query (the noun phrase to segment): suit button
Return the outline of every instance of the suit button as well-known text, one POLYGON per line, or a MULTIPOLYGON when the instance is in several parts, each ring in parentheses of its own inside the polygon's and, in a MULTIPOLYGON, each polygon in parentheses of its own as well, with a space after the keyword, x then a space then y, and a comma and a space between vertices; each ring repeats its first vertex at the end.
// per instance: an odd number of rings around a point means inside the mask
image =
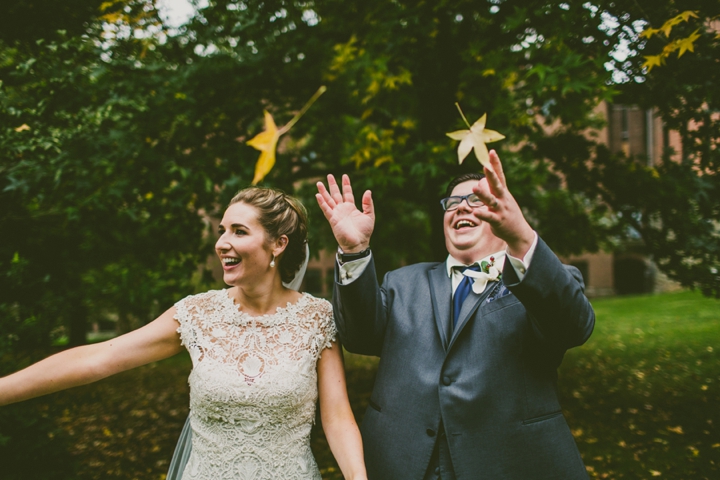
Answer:
POLYGON ((427 429, 426 432, 428 436, 433 437, 437 434, 436 433, 435 431, 431 429, 427 429))
POLYGON ((442 381, 443 385, 448 386, 449 386, 452 382, 450 378, 451 377, 445 376, 442 379, 442 381))

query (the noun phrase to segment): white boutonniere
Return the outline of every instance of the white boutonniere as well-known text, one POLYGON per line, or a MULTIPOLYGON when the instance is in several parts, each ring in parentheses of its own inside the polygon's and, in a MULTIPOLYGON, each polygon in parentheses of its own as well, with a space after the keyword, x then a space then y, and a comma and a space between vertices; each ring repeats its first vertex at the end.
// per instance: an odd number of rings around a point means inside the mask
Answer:
POLYGON ((482 261, 480 265, 481 271, 466 270, 464 274, 474 279, 474 282, 472 288, 475 293, 478 294, 482 293, 485 289, 488 282, 493 281, 493 282, 502 280, 502 274, 501 267, 495 265, 495 258, 491 256, 488 261, 482 261))

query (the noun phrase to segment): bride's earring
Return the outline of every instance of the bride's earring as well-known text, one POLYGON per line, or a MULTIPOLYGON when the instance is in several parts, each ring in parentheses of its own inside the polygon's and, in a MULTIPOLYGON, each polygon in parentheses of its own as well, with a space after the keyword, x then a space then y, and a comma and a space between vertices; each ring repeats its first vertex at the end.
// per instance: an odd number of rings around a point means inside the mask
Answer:
POLYGON ((273 253, 273 257, 270 263, 270 267, 273 268, 275 267, 275 256, 273 253))

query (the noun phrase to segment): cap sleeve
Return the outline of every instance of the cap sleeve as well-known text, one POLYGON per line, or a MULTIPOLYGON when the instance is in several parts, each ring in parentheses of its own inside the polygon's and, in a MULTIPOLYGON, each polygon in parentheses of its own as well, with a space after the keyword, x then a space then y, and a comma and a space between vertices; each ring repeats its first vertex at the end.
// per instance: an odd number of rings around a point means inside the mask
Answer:
POLYGON ((318 356, 320 356, 325 348, 330 348, 337 338, 337 329, 334 320, 332 304, 325 300, 319 299, 319 303, 318 307, 319 313, 319 326, 317 338, 317 342, 318 356))
POLYGON ((175 304, 176 312, 174 318, 179 324, 177 331, 180 337, 181 343, 188 350, 194 365, 203 351, 200 345, 200 340, 198 320, 200 295, 194 295, 183 298, 175 304))

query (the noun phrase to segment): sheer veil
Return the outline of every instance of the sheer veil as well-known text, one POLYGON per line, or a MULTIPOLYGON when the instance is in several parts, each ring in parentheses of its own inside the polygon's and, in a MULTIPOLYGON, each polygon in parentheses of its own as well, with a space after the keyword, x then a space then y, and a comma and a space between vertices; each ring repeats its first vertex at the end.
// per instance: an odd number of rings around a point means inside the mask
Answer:
MULTIPOLYGON (((188 417, 184 425, 174 452, 169 468, 166 480, 181 480, 186 465, 189 459, 191 451, 192 431, 190 424, 190 418, 188 417)), ((287 283, 283 282, 284 287, 298 291, 301 285, 308 266, 309 258, 309 246, 306 244, 305 260, 291 282, 287 283)))

